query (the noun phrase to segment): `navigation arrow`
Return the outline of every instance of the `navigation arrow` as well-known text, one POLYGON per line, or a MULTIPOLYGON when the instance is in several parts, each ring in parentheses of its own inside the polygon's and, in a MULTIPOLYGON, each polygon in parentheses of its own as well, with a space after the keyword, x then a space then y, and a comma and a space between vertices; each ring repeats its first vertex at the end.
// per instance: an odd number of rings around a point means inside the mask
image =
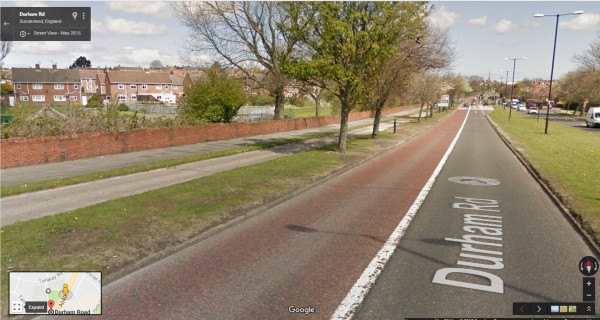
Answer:
POLYGON ((538 307, 537 313, 540 313, 542 309, 538 304, 537 309, 538 307))

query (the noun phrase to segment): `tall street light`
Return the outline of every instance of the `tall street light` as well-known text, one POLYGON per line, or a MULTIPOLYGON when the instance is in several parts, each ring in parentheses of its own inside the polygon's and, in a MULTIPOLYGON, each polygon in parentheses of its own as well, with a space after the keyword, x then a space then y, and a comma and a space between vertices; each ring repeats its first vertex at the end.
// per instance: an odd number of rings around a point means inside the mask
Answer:
POLYGON ((554 39, 554 46, 552 58, 551 74, 550 81, 549 89, 548 104, 546 116, 545 127, 545 134, 547 134, 548 129, 549 111, 551 103, 551 94, 553 78, 553 72, 555 59, 555 55, 557 38, 557 34, 559 18, 560 16, 569 15, 576 15, 585 13, 581 10, 577 10, 570 13, 559 14, 551 15, 546 15, 542 13, 533 15, 536 17, 556 16, 555 36, 554 39))
POLYGON ((516 60, 526 60, 527 58, 528 57, 524 57, 520 58, 503 58, 506 60, 513 60, 513 71, 511 87, 511 98, 509 104, 509 121, 511 117, 512 105, 514 88, 514 80, 516 65, 516 60))
MULTIPOLYGON (((504 102, 506 101, 507 93, 508 80, 508 76, 509 70, 500 70, 501 72, 506 71, 506 75, 505 79, 506 79, 505 83, 505 87, 503 101, 504 102)), ((503 110, 505 110, 506 105, 503 104, 503 110)))

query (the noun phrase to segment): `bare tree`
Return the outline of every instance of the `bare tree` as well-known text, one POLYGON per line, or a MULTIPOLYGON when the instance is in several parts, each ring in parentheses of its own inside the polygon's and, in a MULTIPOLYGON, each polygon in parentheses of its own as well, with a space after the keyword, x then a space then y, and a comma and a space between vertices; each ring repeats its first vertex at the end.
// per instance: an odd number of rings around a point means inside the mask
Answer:
POLYGON ((242 2, 174 2, 174 8, 180 19, 190 30, 192 39, 186 49, 191 54, 207 54, 216 56, 223 66, 233 66, 244 72, 248 79, 252 79, 261 87, 268 90, 275 100, 275 119, 282 119, 285 95, 284 91, 288 81, 281 69, 290 58, 296 41, 280 31, 280 25, 289 25, 289 16, 283 13, 281 8, 277 2, 265 1, 256 2, 252 1, 242 2), (253 72, 257 66, 264 68, 267 75, 253 72))
POLYGON ((425 106, 427 111, 430 111, 432 107, 439 98, 447 86, 441 77, 432 73, 420 73, 414 75, 411 81, 411 91, 415 100, 420 104, 420 110, 418 120, 420 122, 422 112, 425 106))
POLYGON ((575 55, 574 58, 575 62, 579 65, 580 68, 595 71, 600 72, 600 32, 598 38, 591 43, 588 49, 581 54, 575 55))
POLYGON ((0 64, 1 64, 5 57, 10 53, 12 46, 12 41, 1 41, 0 58, 0 64))
POLYGON ((390 97, 401 95, 410 85, 410 80, 415 73, 449 68, 455 59, 456 55, 453 47, 447 32, 438 28, 427 26, 423 35, 415 39, 406 39, 399 44, 395 54, 389 61, 387 67, 376 80, 377 81, 376 90, 370 103, 375 112, 374 122, 372 134, 372 138, 376 138, 379 131, 379 126, 381 119, 382 110, 390 97))
POLYGON ((581 117, 585 113, 588 103, 593 102, 600 102, 600 80, 596 71, 581 69, 580 70, 572 71, 563 76, 558 83, 558 91, 565 100, 578 103, 581 117))

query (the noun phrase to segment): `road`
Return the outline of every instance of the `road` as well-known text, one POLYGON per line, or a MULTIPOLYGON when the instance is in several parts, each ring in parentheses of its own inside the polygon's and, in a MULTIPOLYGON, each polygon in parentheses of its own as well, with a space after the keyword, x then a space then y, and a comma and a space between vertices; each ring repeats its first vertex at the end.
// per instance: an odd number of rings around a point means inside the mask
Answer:
POLYGON ((400 244, 376 283, 372 288, 355 318, 360 319, 402 319, 406 317, 513 317, 513 302, 582 302, 582 275, 577 268, 581 257, 592 255, 592 251, 573 227, 498 137, 481 113, 471 116, 467 122, 463 133, 440 175, 400 244), (470 214, 476 214, 489 229, 473 228, 479 226, 470 214), (468 235, 485 236, 489 238, 470 238, 481 242, 474 245, 466 240, 468 235), (500 183, 492 185, 463 184, 484 182, 486 178, 500 183), (477 276, 468 274, 474 270, 481 273, 477 276), (444 274, 460 267, 460 272, 444 274), (485 251, 467 250, 467 246, 485 251))
MULTIPOLYGON (((581 129, 587 131, 600 133, 600 129, 596 128, 588 128, 585 123, 585 120, 579 119, 581 118, 576 118, 562 114, 556 114, 551 111, 549 115, 549 120, 556 123, 563 125, 581 129)), ((545 121, 546 114, 546 110, 540 110, 539 121, 545 121)), ((531 114, 530 116, 534 117, 538 117, 538 114, 531 114)))
POLYGON ((307 318, 329 318, 355 281, 404 215, 428 179, 462 124, 467 110, 457 110, 434 128, 413 139, 282 204, 225 230, 191 247, 107 285, 103 290, 103 319, 287 319, 306 315, 290 313, 290 307, 310 307, 307 318))

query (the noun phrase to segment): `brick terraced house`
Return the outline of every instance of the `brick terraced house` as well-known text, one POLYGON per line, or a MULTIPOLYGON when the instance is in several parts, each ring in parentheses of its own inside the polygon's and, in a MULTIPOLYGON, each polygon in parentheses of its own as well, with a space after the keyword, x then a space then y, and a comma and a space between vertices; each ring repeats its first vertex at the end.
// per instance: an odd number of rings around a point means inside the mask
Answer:
POLYGON ((106 99, 110 101, 127 103, 131 103, 151 101, 155 100, 167 103, 176 103, 177 96, 173 90, 171 76, 166 72, 154 72, 139 70, 130 70, 124 71, 106 70, 106 99))
POLYGON ((74 69, 57 69, 55 64, 52 69, 42 68, 37 63, 35 68, 13 68, 12 71, 15 100, 34 105, 68 105, 76 103, 81 103, 81 83, 79 71, 74 69))

